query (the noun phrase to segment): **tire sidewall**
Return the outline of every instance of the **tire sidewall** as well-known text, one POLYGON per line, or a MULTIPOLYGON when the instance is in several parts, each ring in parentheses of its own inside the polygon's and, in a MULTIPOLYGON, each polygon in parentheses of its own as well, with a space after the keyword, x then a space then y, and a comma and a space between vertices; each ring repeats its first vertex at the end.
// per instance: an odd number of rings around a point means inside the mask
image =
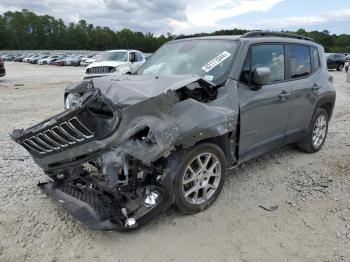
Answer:
POLYGON ((226 158, 223 152, 220 147, 212 143, 203 143, 197 145, 190 150, 186 155, 179 171, 175 178, 175 185, 174 189, 175 199, 175 205, 180 212, 186 214, 193 214, 201 211, 205 209, 211 205, 217 198, 221 191, 226 177, 227 169, 226 162, 226 158), (186 169, 189 163, 198 155, 204 153, 212 153, 217 157, 220 162, 221 166, 221 176, 219 184, 215 192, 211 198, 207 201, 201 204, 191 204, 186 200, 182 190, 182 180, 186 169))
POLYGON ((310 132, 309 137, 310 145, 313 151, 315 152, 319 151, 322 147, 326 140, 326 139, 328 132, 328 128, 329 118, 327 113, 324 109, 318 108, 320 109, 317 109, 316 113, 313 119, 312 124, 310 128, 310 132), (315 147, 313 141, 313 132, 315 125, 316 121, 320 115, 324 115, 326 119, 326 132, 323 140, 319 147, 315 147))

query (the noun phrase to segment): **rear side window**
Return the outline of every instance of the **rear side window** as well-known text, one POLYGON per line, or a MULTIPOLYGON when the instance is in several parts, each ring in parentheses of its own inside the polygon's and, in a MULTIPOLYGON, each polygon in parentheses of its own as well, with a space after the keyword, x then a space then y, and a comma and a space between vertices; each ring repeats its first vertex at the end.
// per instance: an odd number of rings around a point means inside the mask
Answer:
POLYGON ((311 60, 309 47, 304 45, 288 45, 289 54, 290 58, 290 76, 293 80, 295 78, 304 77, 310 74, 311 74, 311 60))
POLYGON ((285 58, 284 51, 284 46, 276 44, 264 44, 262 45, 257 45, 252 48, 252 73, 258 67, 266 67, 270 68, 271 72, 270 83, 284 80, 284 71, 285 73, 284 62, 285 58))
POLYGON ((320 62, 318 50, 316 47, 311 47, 311 51, 312 63, 312 71, 315 72, 319 67, 320 69, 320 62))

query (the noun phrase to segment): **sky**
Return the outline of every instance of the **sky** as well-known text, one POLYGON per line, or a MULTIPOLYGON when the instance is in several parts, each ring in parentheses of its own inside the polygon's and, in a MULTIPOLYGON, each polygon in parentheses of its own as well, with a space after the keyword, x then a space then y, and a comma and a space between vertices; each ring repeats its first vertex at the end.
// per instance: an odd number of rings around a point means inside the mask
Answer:
POLYGON ((38 14, 48 14, 58 18, 62 18, 66 23, 78 21, 82 19, 97 26, 107 26, 114 30, 119 30, 123 28, 128 28, 135 31, 150 32, 158 35, 169 32, 173 34, 186 34, 204 32, 210 32, 221 29, 230 29, 234 28, 270 30, 275 31, 282 30, 295 30, 301 28, 308 30, 327 30, 338 35, 342 33, 350 34, 350 0, 240 0, 58 0, 0 0, 0 14, 9 11, 27 9, 38 14))

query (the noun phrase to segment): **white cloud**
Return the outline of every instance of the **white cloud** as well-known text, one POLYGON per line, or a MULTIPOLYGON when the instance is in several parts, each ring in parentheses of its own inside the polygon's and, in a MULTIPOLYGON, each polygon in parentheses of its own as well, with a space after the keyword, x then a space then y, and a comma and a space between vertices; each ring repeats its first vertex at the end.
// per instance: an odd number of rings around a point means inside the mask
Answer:
POLYGON ((267 11, 276 4, 285 0, 146 0, 59 0, 33 0, 29 1, 25 0, 1 0, 0 5, 0 12, 27 9, 38 14, 48 14, 62 19, 67 22, 75 22, 79 19, 84 19, 91 23, 102 26, 108 26, 114 30, 126 27, 134 30, 157 33, 164 33, 169 31, 173 33, 190 33, 201 31, 210 31, 225 28, 231 28, 235 25, 220 25, 219 20, 255 11, 267 11))
POLYGON ((249 29, 249 26, 237 24, 228 24, 224 25, 220 23, 221 20, 241 15, 252 12, 265 12, 269 10, 274 6, 285 0, 212 0, 192 0, 187 3, 186 10, 188 21, 177 23, 173 23, 175 32, 178 33, 184 33, 207 32, 223 29, 242 28, 249 29))
MULTIPOLYGON (((284 14, 285 16, 279 19, 274 18, 261 21, 252 21, 240 23, 238 16, 254 12, 266 12, 284 0, 59 0, 0 0, 0 14, 9 10, 13 11, 16 10, 27 9, 38 14, 48 14, 57 18, 61 18, 66 22, 76 22, 80 19, 85 19, 89 23, 101 26, 108 26, 113 30, 118 30, 124 28, 129 28, 136 31, 149 32, 157 34, 169 32, 177 34, 184 33, 210 32, 221 29, 230 29, 234 28, 251 29, 268 29, 272 30, 289 29, 294 29, 298 27, 309 27, 313 25, 324 24, 340 21, 350 21, 350 9, 336 10, 321 14, 315 14, 308 16, 299 16, 290 14, 284 14), (228 23, 233 17, 237 17, 236 23, 228 23)), ((295 10, 299 10, 297 6, 295 10)))
POLYGON ((335 10, 325 13, 317 15, 309 16, 295 16, 287 17, 279 19, 275 19, 260 21, 252 24, 252 26, 269 29, 281 29, 290 27, 307 26, 324 23, 344 21, 350 20, 350 9, 344 9, 342 10, 335 10))
POLYGON ((223 19, 232 17, 256 11, 267 11, 280 2, 284 0, 222 0, 215 1, 211 0, 195 0, 188 3, 186 10, 189 22, 194 25, 199 26, 210 26, 214 25, 219 21, 223 19))

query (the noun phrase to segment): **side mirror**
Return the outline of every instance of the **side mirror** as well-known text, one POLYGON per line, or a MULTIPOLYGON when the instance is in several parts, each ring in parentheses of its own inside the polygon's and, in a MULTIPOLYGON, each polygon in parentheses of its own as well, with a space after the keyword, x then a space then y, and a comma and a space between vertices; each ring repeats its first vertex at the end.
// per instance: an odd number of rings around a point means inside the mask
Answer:
POLYGON ((253 75, 253 83, 260 87, 269 83, 271 74, 271 69, 267 67, 258 67, 254 70, 253 75))

